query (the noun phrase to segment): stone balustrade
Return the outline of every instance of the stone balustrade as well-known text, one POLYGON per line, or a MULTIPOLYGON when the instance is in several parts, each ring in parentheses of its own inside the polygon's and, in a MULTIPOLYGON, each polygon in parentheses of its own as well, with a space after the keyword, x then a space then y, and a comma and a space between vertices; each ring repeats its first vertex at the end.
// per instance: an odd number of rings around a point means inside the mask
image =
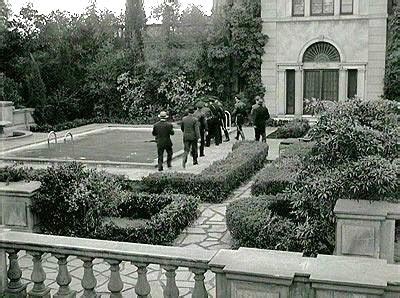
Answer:
POLYGON ((363 200, 358 201, 352 200, 339 200, 336 205, 334 211, 337 219, 336 238, 336 255, 368 257, 387 260, 390 264, 398 261, 399 251, 399 245, 395 241, 395 223, 400 220, 400 204, 381 201, 375 201, 371 202, 363 200))
POLYGON ((166 285, 163 291, 163 297, 179 297, 179 290, 175 280, 176 270, 180 267, 189 268, 194 275, 194 285, 191 297, 202 298, 208 297, 204 282, 206 272, 210 270, 216 274, 216 297, 221 298, 267 297, 280 298, 305 297, 309 298, 340 297, 376 298, 380 297, 391 298, 400 297, 400 270, 398 265, 388 264, 386 260, 320 255, 316 258, 307 258, 298 253, 242 248, 238 250, 229 250, 211 251, 207 250, 137 244, 26 233, 0 229, 0 296, 11 297, 50 297, 50 291, 46 284, 46 273, 42 264, 43 253, 51 253, 58 261, 58 271, 56 279, 58 289, 54 297, 76 297, 77 293, 70 285, 71 281, 68 264, 68 256, 75 256, 82 261, 83 273, 81 284, 83 291, 82 297, 97 297, 95 290, 97 281, 93 271, 93 262, 97 259, 104 259, 109 265, 108 288, 111 297, 121 297, 124 286, 120 272, 121 261, 130 262, 137 267, 137 280, 134 293, 139 297, 149 297, 151 290, 147 277, 147 269, 150 264, 158 264, 165 270, 166 285), (18 263, 18 254, 22 250, 32 256, 33 268, 31 279, 32 285, 28 288, 21 280, 22 273, 18 263))

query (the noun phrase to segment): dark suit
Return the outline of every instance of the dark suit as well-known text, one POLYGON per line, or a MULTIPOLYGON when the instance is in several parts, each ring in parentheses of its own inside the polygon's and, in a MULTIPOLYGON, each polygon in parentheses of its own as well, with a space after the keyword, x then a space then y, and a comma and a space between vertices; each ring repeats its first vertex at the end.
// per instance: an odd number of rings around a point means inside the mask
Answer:
POLYGON ((198 119, 191 114, 184 117, 181 124, 181 129, 183 133, 184 153, 182 162, 184 167, 185 167, 189 153, 190 151, 193 158, 193 163, 197 165, 198 152, 198 148, 197 143, 200 136, 200 125, 198 119))
POLYGON ((158 121, 153 127, 152 133, 156 138, 158 153, 158 168, 161 172, 163 169, 163 161, 164 149, 167 153, 167 163, 168 167, 171 167, 172 157, 173 156, 172 143, 170 136, 175 134, 174 132, 172 124, 166 121, 158 121))
POLYGON ((260 136, 262 136, 262 142, 266 142, 266 122, 270 117, 268 109, 264 106, 263 105, 255 104, 254 106, 253 104, 251 115, 252 115, 252 119, 255 131, 255 137, 256 141, 260 141, 260 136))
POLYGON ((207 126, 207 122, 205 113, 200 109, 199 109, 192 115, 197 118, 199 122, 200 138, 200 156, 204 156, 205 138, 205 133, 208 129, 207 126))

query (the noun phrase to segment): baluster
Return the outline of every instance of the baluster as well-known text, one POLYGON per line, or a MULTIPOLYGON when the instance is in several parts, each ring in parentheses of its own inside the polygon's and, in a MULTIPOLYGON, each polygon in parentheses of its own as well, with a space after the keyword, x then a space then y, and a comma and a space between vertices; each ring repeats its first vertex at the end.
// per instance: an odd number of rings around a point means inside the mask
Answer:
POLYGON ((105 260, 110 266, 110 278, 108 286, 108 289, 111 293, 110 297, 114 298, 118 298, 122 297, 121 291, 123 290, 123 283, 120 274, 120 269, 119 264, 122 262, 118 260, 112 260, 108 259, 110 260, 105 260))
POLYGON ((147 279, 147 268, 148 264, 144 263, 132 263, 139 269, 137 270, 138 276, 137 283, 135 288, 135 292, 139 298, 147 298, 151 291, 150 285, 147 279))
POLYGON ((18 254, 19 250, 6 250, 9 260, 9 268, 7 272, 7 276, 10 281, 9 282, 7 286, 7 288, 5 292, 5 297, 26 297, 26 284, 22 284, 21 281, 22 272, 19 266, 18 261, 18 254))
POLYGON ((80 259, 84 262, 83 266, 84 268, 84 272, 81 284, 84 290, 82 297, 89 298, 93 297, 97 297, 95 290, 94 290, 97 284, 97 281, 94 275, 93 270, 93 259, 95 258, 87 257, 80 257, 80 259))
POLYGON ((166 272, 165 274, 167 278, 166 288, 164 290, 164 298, 175 298, 179 297, 179 290, 176 284, 175 275, 176 277, 176 272, 175 272, 178 267, 174 266, 163 266, 162 268, 167 271, 166 272))
POLYGON ((76 297, 76 291, 71 290, 69 286, 70 282, 71 284, 72 279, 68 271, 67 262, 68 255, 57 254, 53 254, 58 260, 58 274, 56 278, 56 281, 59 286, 58 292, 53 296, 56 297, 65 298, 76 297))
POLYGON ((43 253, 41 252, 31 251, 27 251, 27 253, 33 257, 33 270, 31 276, 31 280, 34 284, 32 290, 28 293, 28 297, 34 298, 37 297, 50 298, 50 288, 46 287, 44 283, 46 279, 46 275, 42 265, 42 257, 43 253))
POLYGON ((204 281, 205 278, 204 273, 208 270, 202 269, 193 268, 192 267, 191 272, 195 274, 195 278, 194 276, 195 281, 195 285, 193 291, 192 297, 195 298, 207 298, 208 296, 205 286, 204 281))

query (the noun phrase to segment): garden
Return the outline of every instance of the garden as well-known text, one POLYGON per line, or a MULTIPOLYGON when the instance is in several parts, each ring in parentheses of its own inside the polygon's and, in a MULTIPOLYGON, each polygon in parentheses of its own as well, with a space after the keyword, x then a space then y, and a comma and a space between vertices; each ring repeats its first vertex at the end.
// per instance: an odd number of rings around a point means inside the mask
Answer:
POLYGON ((259 248, 298 251, 304 252, 308 255, 315 255, 319 253, 332 254, 335 246, 335 217, 333 212, 336 202, 341 199, 400 202, 399 185, 400 167, 399 158, 399 128, 398 123, 399 107, 396 102, 381 100, 361 100, 357 99, 339 103, 330 111, 322 114, 317 124, 308 132, 313 141, 308 143, 296 143, 285 147, 279 159, 268 165, 256 175, 252 190, 252 197, 239 200, 230 204, 226 212, 227 224, 233 238, 235 246, 246 246, 259 248))

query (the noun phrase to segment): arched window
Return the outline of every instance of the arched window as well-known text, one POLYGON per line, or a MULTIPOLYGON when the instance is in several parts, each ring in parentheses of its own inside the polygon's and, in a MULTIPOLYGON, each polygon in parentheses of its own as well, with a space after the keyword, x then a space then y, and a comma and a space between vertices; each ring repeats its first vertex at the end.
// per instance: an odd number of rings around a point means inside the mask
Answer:
POLYGON ((317 42, 308 47, 304 54, 303 58, 303 62, 312 62, 316 63, 333 62, 340 62, 340 55, 338 51, 334 46, 329 43, 325 42, 317 42))

